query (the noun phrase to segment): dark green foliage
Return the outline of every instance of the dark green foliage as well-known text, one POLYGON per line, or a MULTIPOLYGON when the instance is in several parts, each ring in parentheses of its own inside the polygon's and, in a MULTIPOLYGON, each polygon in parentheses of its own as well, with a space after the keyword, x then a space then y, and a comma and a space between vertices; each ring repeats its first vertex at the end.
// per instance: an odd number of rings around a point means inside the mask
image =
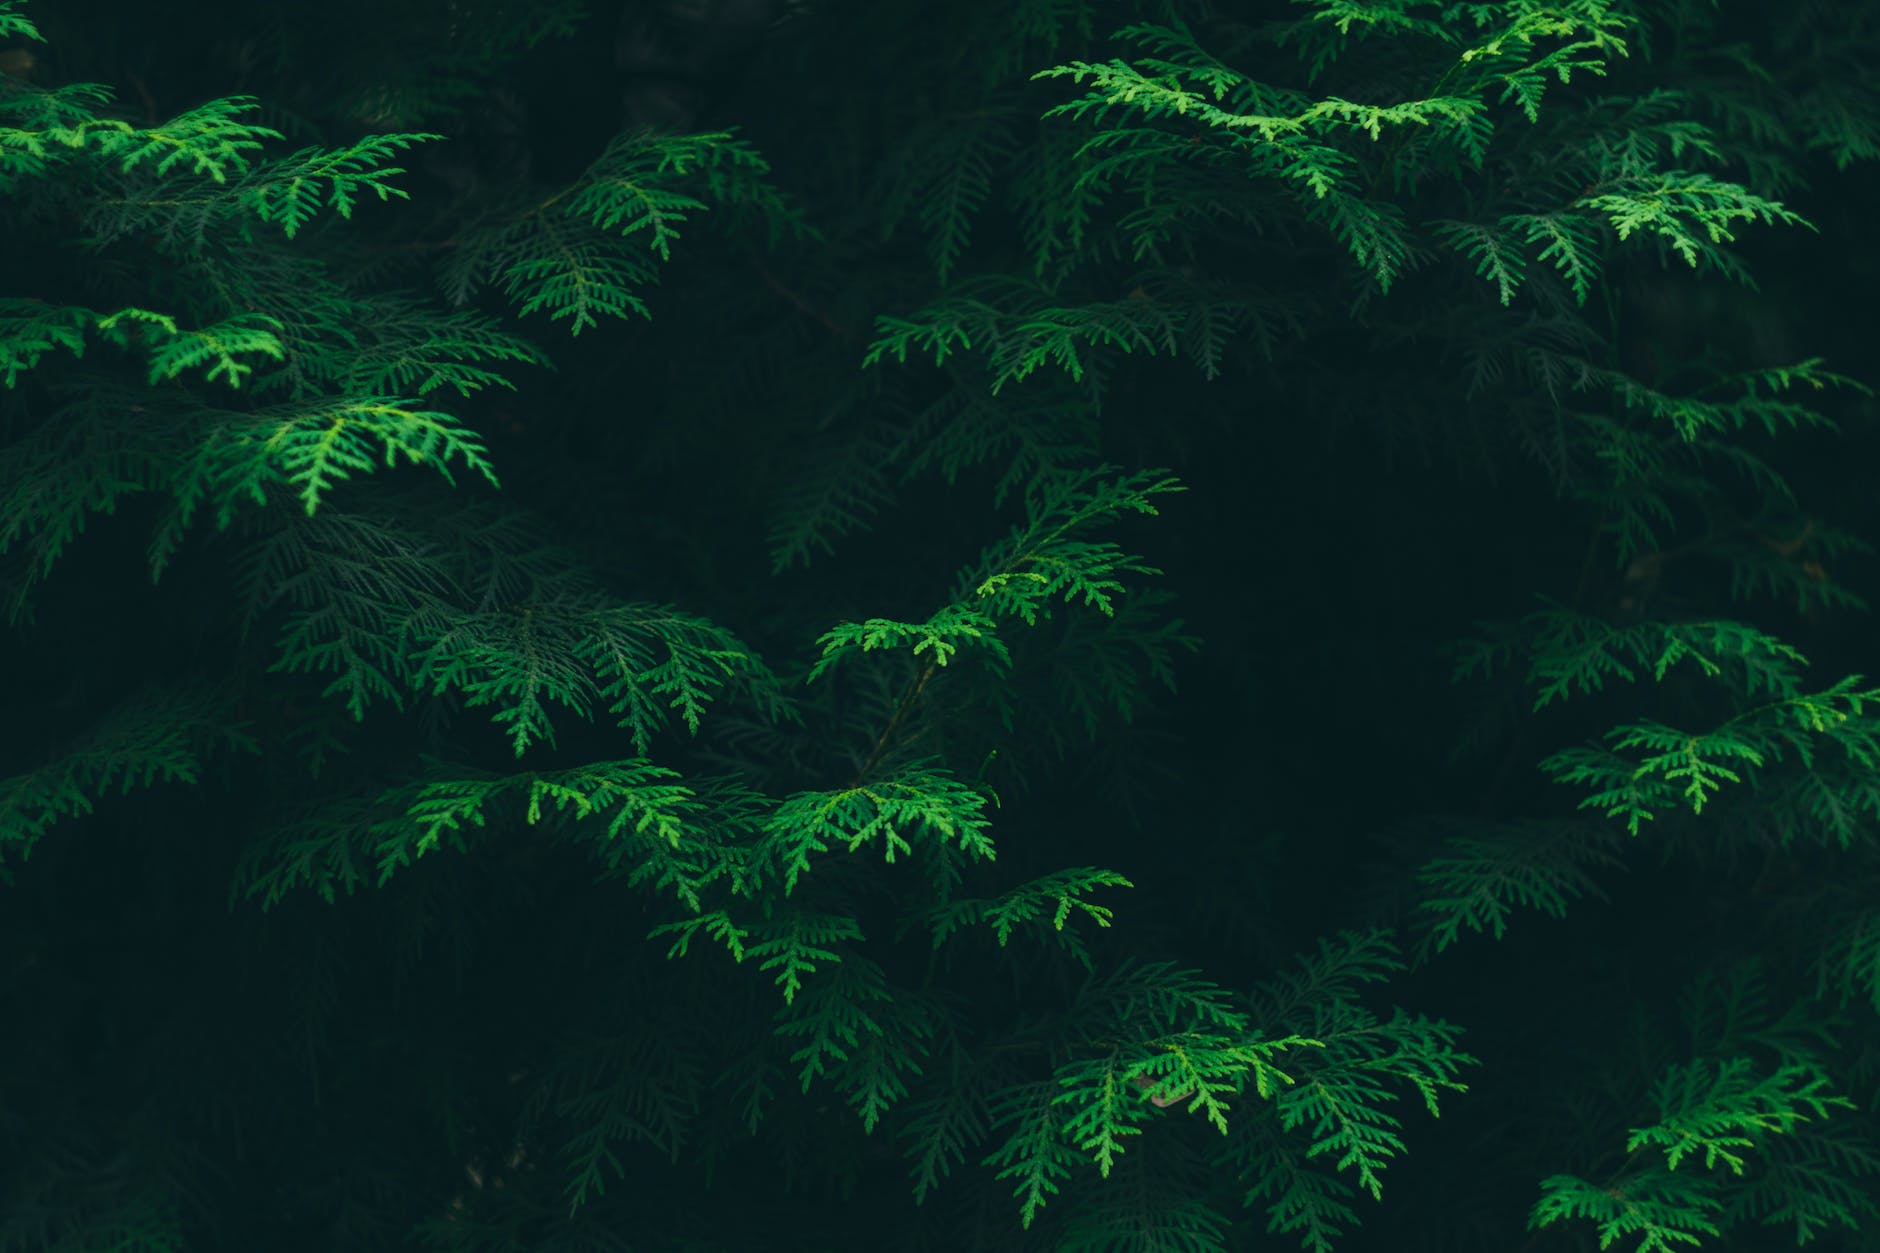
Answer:
POLYGON ((0 764, 1 1253, 119 1249, 1152 1250, 1880 1248, 1880 716, 1867 631, 1873 392, 1809 352, 1862 353, 1871 300, 1837 311, 1810 286, 1874 272, 1865 165, 1880 153, 1879 28, 1866 5, 1717 6, 1694 0, 911 3, 429 0, 200 8, 0 0, 0 571, 13 659, 0 764))

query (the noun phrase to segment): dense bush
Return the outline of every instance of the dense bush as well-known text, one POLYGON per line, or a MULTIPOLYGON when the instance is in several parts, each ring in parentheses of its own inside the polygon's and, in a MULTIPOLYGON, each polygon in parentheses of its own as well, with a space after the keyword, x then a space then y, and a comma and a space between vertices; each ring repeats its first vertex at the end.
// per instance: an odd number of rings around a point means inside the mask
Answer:
POLYGON ((0 741, 0 1249, 1234 1250, 1879 1247, 1880 703, 1861 590, 1871 578, 1873 408, 1860 375, 1871 329, 1874 16, 1855 2, 1721 7, 1702 0, 842 3, 837 0, 456 0, 147 6, 0 0, 0 521, 9 714, 0 741))

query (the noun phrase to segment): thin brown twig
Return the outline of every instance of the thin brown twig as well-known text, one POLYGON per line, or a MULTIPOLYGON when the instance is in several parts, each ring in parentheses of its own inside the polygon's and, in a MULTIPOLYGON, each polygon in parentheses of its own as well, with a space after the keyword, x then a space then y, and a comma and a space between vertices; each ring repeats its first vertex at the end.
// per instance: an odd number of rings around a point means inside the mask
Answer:
POLYGON ((760 259, 752 258, 751 263, 768 285, 800 311, 818 322, 834 334, 846 340, 853 341, 859 339, 850 329, 834 320, 830 315, 810 303, 776 277, 760 259))
POLYGON ((913 708, 925 687, 938 669, 937 661, 929 660, 909 686, 867 757, 858 770, 852 787, 860 786, 885 753, 896 731, 913 708))
POLYGON ((159 123, 160 119, 155 98, 144 81, 137 73, 127 73, 126 78, 136 91, 144 107, 147 127, 156 127, 159 123))

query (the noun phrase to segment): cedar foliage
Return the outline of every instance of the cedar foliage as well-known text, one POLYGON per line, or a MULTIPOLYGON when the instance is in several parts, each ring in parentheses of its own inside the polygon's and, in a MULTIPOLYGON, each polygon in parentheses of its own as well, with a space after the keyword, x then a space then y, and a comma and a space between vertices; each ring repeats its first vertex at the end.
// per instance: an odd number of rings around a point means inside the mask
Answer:
POLYGON ((0 1, 0 534, 12 711, 0 749, 1 1252, 239 1248, 1140 1250, 1879 1247, 1880 689, 1861 676, 1867 387, 1794 340, 1848 335, 1801 292, 1870 265, 1865 217, 1836 213, 1880 148, 1871 11, 1853 3, 1730 9, 1692 0, 685 4, 406 0, 165 9, 0 1))

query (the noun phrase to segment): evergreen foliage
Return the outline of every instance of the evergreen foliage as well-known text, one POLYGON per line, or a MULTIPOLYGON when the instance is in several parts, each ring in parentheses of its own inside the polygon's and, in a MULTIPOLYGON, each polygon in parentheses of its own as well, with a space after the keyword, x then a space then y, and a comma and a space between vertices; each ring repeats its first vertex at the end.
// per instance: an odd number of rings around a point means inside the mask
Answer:
POLYGON ((1880 19, 1855 3, 1730 10, 1696 0, 1444 0, 576 3, 451 0, 207 6, 194 16, 71 0, 0 0, 0 546, 13 708, 0 744, 1 1253, 237 1248, 747 1250, 1731 1249, 1880 1247, 1880 693, 1865 632, 1873 391, 1790 341, 1864 349, 1807 285, 1874 266, 1859 182, 1880 150, 1880 19))

